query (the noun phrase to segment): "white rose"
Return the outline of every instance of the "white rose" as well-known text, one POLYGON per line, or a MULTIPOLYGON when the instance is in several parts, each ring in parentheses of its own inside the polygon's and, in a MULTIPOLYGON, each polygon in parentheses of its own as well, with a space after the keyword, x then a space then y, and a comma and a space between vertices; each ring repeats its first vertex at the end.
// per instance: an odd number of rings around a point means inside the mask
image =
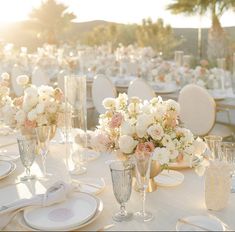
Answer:
POLYGON ((116 100, 113 98, 105 98, 102 103, 105 109, 115 109, 116 104, 116 100))
POLYGON ((37 113, 36 109, 31 110, 28 114, 28 119, 31 121, 33 121, 37 119, 37 113))
POLYGON ((23 124, 26 118, 26 115, 24 111, 23 110, 19 110, 16 114, 15 117, 16 121, 20 124, 23 124))
POLYGON ((6 72, 5 72, 1 74, 1 77, 3 81, 8 81, 10 79, 10 75, 6 72))
POLYGON ((170 99, 166 101, 166 105, 167 111, 173 111, 177 113, 177 115, 180 111, 180 107, 179 103, 171 99, 170 99))
POLYGON ((157 140, 161 140, 164 134, 164 131, 161 125, 157 124, 155 124, 151 126, 147 129, 147 133, 153 138, 151 139, 157 140))
POLYGON ((153 119, 152 115, 142 114, 138 116, 136 126, 136 132, 138 136, 139 137, 141 138, 145 136, 147 132, 148 127, 153 123, 153 119))
POLYGON ((26 95, 24 96, 23 105, 23 110, 27 112, 29 112, 33 107, 37 105, 38 101, 38 100, 37 96, 32 96, 26 95))
POLYGON ((120 137, 119 140, 119 147, 121 151, 122 152, 128 154, 133 153, 134 148, 135 148, 138 143, 138 141, 134 140, 131 136, 125 135, 124 135, 120 137))
POLYGON ((38 94, 41 96, 48 97, 53 95, 54 91, 54 89, 50 86, 43 85, 39 87, 38 90, 38 94))
POLYGON ((18 85, 23 86, 27 85, 29 81, 29 77, 26 75, 21 75, 17 77, 16 81, 18 85))
POLYGON ((155 160, 161 164, 161 165, 168 164, 170 160, 170 153, 166 148, 162 148, 156 147, 158 148, 154 148, 156 149, 154 150, 152 159, 155 160))
POLYGON ((44 113, 45 109, 45 104, 43 103, 38 103, 36 107, 37 114, 40 114, 44 113))
POLYGON ((169 146, 169 144, 173 143, 171 138, 170 135, 166 134, 163 136, 162 143, 164 147, 165 145, 165 147, 169 146))
POLYGON ((128 135, 132 136, 135 132, 135 130, 134 126, 131 125, 128 121, 124 121, 121 125, 120 130, 120 135, 128 135))
POLYGON ((5 86, 0 86, 0 94, 1 96, 5 96, 9 95, 9 88, 5 86))

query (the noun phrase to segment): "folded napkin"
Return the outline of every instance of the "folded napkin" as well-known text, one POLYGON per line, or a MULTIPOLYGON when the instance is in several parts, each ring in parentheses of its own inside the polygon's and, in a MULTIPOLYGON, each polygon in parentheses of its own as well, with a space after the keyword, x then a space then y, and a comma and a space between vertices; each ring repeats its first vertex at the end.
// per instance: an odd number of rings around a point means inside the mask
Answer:
POLYGON ((68 198, 69 193, 73 192, 72 191, 72 187, 69 185, 63 182, 59 181, 60 182, 57 182, 47 190, 45 194, 40 194, 33 197, 29 199, 21 199, 15 202, 0 207, 0 229, 3 229, 11 220, 16 214, 18 212, 29 206, 48 206, 64 201, 68 198))

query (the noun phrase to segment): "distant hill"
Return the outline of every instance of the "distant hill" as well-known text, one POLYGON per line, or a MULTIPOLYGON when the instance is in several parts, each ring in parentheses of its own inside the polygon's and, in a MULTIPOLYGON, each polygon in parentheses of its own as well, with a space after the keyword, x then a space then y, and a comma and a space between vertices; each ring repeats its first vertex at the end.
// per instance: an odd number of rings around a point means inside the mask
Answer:
MULTIPOLYGON (((12 23, 4 25, 0 25, 0 39, 4 41, 14 43, 18 47, 23 46, 28 47, 29 51, 33 51, 42 44, 42 41, 36 37, 35 33, 29 30, 29 26, 28 26, 31 22, 27 21, 22 22, 12 23)), ((195 55, 197 54, 197 36, 198 30, 194 28, 173 28, 175 35, 184 39, 184 41, 178 49, 184 50, 186 54, 190 54, 195 55)), ((106 21, 97 20, 93 21, 78 23, 73 23, 71 27, 67 32, 64 38, 68 41, 74 41, 82 37, 86 33, 90 31, 95 27, 99 25, 107 25, 111 23, 106 21)), ((208 29, 206 28, 202 30, 202 35, 203 55, 206 55, 208 29)), ((225 29, 229 36, 230 35, 232 41, 235 41, 235 27, 227 27, 225 29)))

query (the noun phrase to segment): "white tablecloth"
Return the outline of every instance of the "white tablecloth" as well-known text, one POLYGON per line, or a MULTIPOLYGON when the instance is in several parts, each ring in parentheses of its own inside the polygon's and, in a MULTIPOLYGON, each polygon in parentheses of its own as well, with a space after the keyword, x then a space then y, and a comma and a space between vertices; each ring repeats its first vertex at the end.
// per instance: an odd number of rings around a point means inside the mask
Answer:
MULTIPOLYGON (((192 215, 206 215, 209 213, 215 215, 231 227, 231 229, 235 229, 235 222, 234 218, 235 212, 235 194, 231 195, 230 202, 226 209, 219 212, 207 211, 204 202, 204 179, 197 176, 193 170, 185 170, 181 172, 185 175, 185 180, 180 186, 167 188, 159 187, 157 191, 147 194, 146 208, 153 213, 154 217, 153 221, 145 223, 141 223, 134 220, 128 222, 116 223, 110 230, 169 230, 175 230, 176 223, 179 218, 192 215)), ((24 170, 20 160, 17 161, 17 169, 12 175, 4 179, 0 180, 0 205, 8 203, 17 199, 29 197, 34 194, 43 193, 48 185, 49 186, 58 179, 68 181, 69 177, 63 162, 65 155, 65 149, 64 145, 52 143, 50 147, 50 152, 47 163, 49 172, 54 174, 52 179, 47 182, 38 182, 25 184, 23 183, 14 184, 17 178, 24 170)), ((106 183, 106 187, 98 196, 104 202, 104 210, 97 220, 82 229, 90 231, 94 231, 99 229, 106 225, 114 223, 112 219, 112 214, 120 208, 113 194, 111 179, 109 168, 105 161, 116 158, 110 154, 102 154, 97 160, 91 161, 87 164, 88 172, 80 177, 103 177, 106 183)), ((129 203, 128 201, 127 210, 134 212, 140 209, 141 205, 140 193, 133 191, 129 203)), ((19 215, 4 229, 9 230, 23 230, 26 229, 19 224, 19 220, 23 215, 19 215)), ((1 137, 0 138, 0 144, 12 141, 9 137, 1 137)), ((39 166, 35 163, 33 167, 33 172, 39 174, 39 166)), ((18 152, 17 144, 8 149, 17 152, 18 152)), ((38 156, 37 161, 40 160, 38 156)))

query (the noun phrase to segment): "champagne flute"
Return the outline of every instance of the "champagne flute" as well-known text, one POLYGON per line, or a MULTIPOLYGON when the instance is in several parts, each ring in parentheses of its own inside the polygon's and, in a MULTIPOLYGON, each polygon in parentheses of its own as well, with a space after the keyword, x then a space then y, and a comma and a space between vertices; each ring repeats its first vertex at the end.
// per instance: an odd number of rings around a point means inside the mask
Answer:
POLYGON ((130 163, 123 161, 114 161, 109 165, 111 173, 113 187, 113 191, 116 198, 116 199, 120 205, 120 211, 119 211, 113 215, 113 219, 118 222, 123 221, 128 221, 132 218, 132 214, 126 211, 126 206, 125 208, 126 202, 130 199, 132 188, 132 175, 133 165, 130 163))
POLYGON ((221 147, 222 138, 221 136, 211 135, 207 135, 209 136, 205 136, 204 138, 207 144, 209 149, 210 149, 211 155, 210 159, 213 160, 220 160, 222 159, 221 154, 221 149, 220 151, 221 147))
POLYGON ((35 128, 37 140, 38 145, 39 149, 42 158, 43 170, 43 174, 45 178, 51 174, 47 173, 46 166, 46 161, 47 155, 49 151, 50 136, 51 132, 51 126, 40 126, 42 127, 37 127, 35 128))
POLYGON ((37 143, 35 139, 29 139, 25 137, 20 137, 22 138, 17 138, 18 145, 20 156, 21 161, 24 167, 25 167, 26 175, 20 178, 21 181, 28 181, 33 180, 37 177, 35 175, 31 175, 31 167, 35 159, 36 151, 37 146, 36 145, 37 143))
POLYGON ((150 175, 150 170, 151 158, 151 154, 135 154, 135 160, 136 166, 135 164, 136 170, 136 178, 139 189, 140 193, 141 191, 142 201, 142 209, 134 214, 135 218, 139 221, 145 221, 143 222, 151 221, 153 218, 153 216, 151 212, 147 212, 145 208, 146 196, 146 189, 147 191, 150 175))

